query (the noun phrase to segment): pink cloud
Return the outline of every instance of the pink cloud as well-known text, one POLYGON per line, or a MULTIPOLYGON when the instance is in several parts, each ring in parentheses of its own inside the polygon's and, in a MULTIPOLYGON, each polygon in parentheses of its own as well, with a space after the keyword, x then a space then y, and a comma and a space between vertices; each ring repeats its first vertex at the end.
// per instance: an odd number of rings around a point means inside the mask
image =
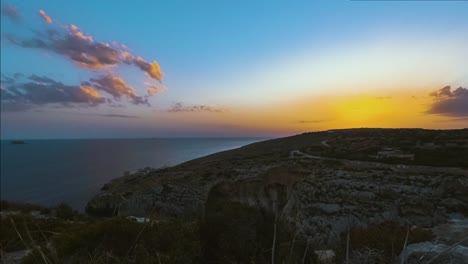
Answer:
POLYGON ((43 18, 46 23, 51 24, 53 22, 51 17, 46 14, 44 10, 40 9, 38 12, 39 15, 43 18))

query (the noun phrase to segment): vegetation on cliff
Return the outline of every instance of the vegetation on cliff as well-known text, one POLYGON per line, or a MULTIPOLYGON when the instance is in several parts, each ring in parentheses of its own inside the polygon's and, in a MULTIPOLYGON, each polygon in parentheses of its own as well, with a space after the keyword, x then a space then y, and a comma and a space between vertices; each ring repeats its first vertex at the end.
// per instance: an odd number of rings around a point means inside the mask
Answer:
MULTIPOLYGON (((176 219, 167 219, 161 220, 148 218, 142 223, 126 217, 93 218, 73 212, 72 218, 67 212, 67 217, 62 217, 62 211, 69 212, 65 205, 53 208, 2 201, 0 248, 3 257, 11 251, 28 250, 28 254, 23 258, 22 263, 273 263, 318 263, 314 250, 321 246, 312 243, 300 234, 300 230, 275 217, 272 213, 236 203, 217 204, 215 209, 203 219, 187 222, 176 219)), ((350 248, 357 252, 362 249, 371 248, 379 253, 378 257, 383 262, 398 255, 403 246, 406 228, 392 223, 351 230, 350 248)), ((427 241, 431 236, 431 232, 420 229, 413 229, 410 236, 410 242, 427 241)), ((346 244, 339 244, 336 249, 336 260, 345 259, 346 244)))
MULTIPOLYGON (((72 218, 62 216, 65 205, 50 209, 40 206, 2 201, 2 230, 0 241, 2 256, 11 251, 30 250, 29 254, 24 258, 22 263, 175 263, 223 263, 227 262, 242 263, 270 263, 272 256, 272 244, 274 233, 275 217, 270 213, 234 203, 220 205, 216 211, 200 220, 185 222, 175 219, 160 220, 149 217, 142 223, 126 217, 92 218, 75 213, 72 218)), ((275 258, 280 262, 298 263, 305 259, 307 264, 313 259, 313 250, 305 251, 306 244, 303 237, 299 236, 284 222, 278 221, 276 229, 275 258)))

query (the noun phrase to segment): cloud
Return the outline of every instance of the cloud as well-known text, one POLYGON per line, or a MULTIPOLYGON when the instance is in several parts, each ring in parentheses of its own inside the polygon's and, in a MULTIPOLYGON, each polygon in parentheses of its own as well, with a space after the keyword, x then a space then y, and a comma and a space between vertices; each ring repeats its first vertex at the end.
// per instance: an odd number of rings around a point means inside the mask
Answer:
POLYGON ((430 93, 430 96, 432 96, 436 98, 441 98, 450 97, 452 96, 451 87, 452 86, 446 86, 434 92, 430 93))
POLYGON ((452 117, 464 117, 468 116, 468 89, 466 88, 460 87, 453 91, 449 85, 430 94, 434 99, 434 101, 427 113, 432 114, 438 114, 447 116, 452 117))
MULTIPOLYGON (((66 57, 80 67, 87 69, 97 70, 123 64, 133 65, 140 69, 153 79, 161 82, 163 78, 163 73, 157 61, 149 62, 138 56, 136 56, 126 50, 126 46, 115 43, 112 44, 96 41, 93 36, 84 32, 75 25, 71 24, 58 29, 49 29, 44 32, 36 32, 32 38, 20 40, 12 35, 7 36, 8 40, 15 45, 26 48, 35 48, 47 50, 66 57)), ((46 16, 44 11, 40 10, 41 16, 46 16)))
POLYGON ((11 43, 26 48, 37 48, 51 51, 69 58, 80 67, 88 69, 100 69, 118 64, 120 60, 118 51, 107 45, 89 40, 93 38, 77 30, 71 30, 65 35, 55 30, 50 30, 45 33, 36 33, 36 36, 27 40, 18 40, 12 36, 7 36, 11 43))
POLYGON ((380 100, 389 100, 393 98, 389 96, 384 96, 386 97, 375 97, 375 99, 380 100))
POLYGON ((227 109, 218 107, 216 106, 196 105, 191 105, 187 106, 182 104, 181 102, 178 102, 174 104, 166 111, 169 112, 205 112, 220 113, 227 112, 227 109))
POLYGON ((454 118, 441 120, 437 120, 434 122, 463 122, 461 121, 465 122, 468 121, 468 117, 460 117, 458 118, 454 118))
POLYGON ((6 4, 2 6, 2 8, 1 12, 2 16, 8 17, 10 19, 14 21, 19 21, 20 17, 20 15, 15 6, 8 4, 6 4))
POLYGON ((1 73, 1 81, 2 85, 4 85, 11 84, 15 82, 15 79, 11 77, 4 75, 6 74, 1 73))
POLYGON ((78 38, 84 40, 91 42, 95 41, 94 40, 94 38, 90 35, 83 32, 75 25, 71 24, 68 28, 68 30, 69 34, 78 38))
POLYGON ((18 72, 14 74, 13 73, 13 77, 16 79, 18 79, 24 76, 24 74, 18 72))
POLYGON ((163 76, 163 74, 161 71, 160 66, 155 60, 151 63, 147 62, 143 59, 140 57, 138 57, 132 61, 133 64, 137 66, 142 70, 147 73, 150 77, 156 80, 161 81, 163 76))
POLYGON ((140 118, 137 116, 132 115, 118 114, 101 114, 103 115, 99 115, 105 117, 120 118, 140 118))
POLYGON ((147 92, 148 96, 151 96, 155 94, 166 90, 164 87, 157 86, 153 84, 149 83, 145 83, 145 84, 147 87, 147 92))
POLYGON ((149 106, 148 99, 149 95, 143 96, 139 96, 132 87, 131 87, 121 78, 108 73, 108 74, 93 78, 78 85, 67 85, 44 76, 33 75, 27 78, 27 82, 18 82, 18 78, 12 78, 2 74, 1 87, 1 97, 2 109, 7 110, 23 110, 48 104, 59 104, 72 107, 76 104, 95 106, 102 104, 106 104, 110 106, 116 106, 116 100, 120 101, 122 97, 130 98, 130 102, 136 105, 144 104, 149 106), (107 98, 99 93, 101 91, 111 96, 111 98, 107 98))
POLYGON ((143 58, 134 56, 134 55, 129 52, 125 50, 120 52, 120 54, 122 62, 136 66, 146 73, 149 76, 153 79, 160 81, 162 80, 163 76, 160 66, 157 62, 158 61, 153 61, 152 63, 145 61, 143 58))
MULTIPOLYGON (((116 107, 122 107, 121 98, 127 98, 135 105, 150 105, 147 98, 166 89, 147 82, 145 94, 140 95, 120 77, 103 70, 120 65, 131 65, 141 70, 152 79, 161 82, 163 77, 160 65, 155 61, 149 62, 142 58, 131 53, 125 45, 114 42, 108 43, 96 41, 94 37, 86 33, 74 24, 66 25, 60 25, 56 24, 43 30, 34 30, 31 37, 25 38, 20 38, 13 34, 6 34, 6 39, 12 44, 23 48, 40 49, 55 53, 64 57, 80 67, 85 69, 101 71, 100 75, 78 85, 66 85, 46 77, 32 76, 22 83, 19 81, 25 79, 21 73, 17 73, 12 76, 2 76, 2 108, 21 109, 52 103, 71 104, 86 104, 94 106, 100 104, 116 107), (99 95, 102 91, 104 96, 99 95)), ((2 9, 2 14, 11 17, 18 15, 14 7, 4 6, 9 8, 2 9)), ((43 10, 39 10, 38 14, 48 23, 52 23, 52 18, 43 10)))
POLYGON ((115 98, 119 98, 122 96, 126 96, 132 99, 133 104, 149 104, 146 97, 138 96, 133 88, 131 87, 121 78, 108 73, 108 74, 101 76, 98 78, 94 78, 90 79, 89 84, 96 89, 104 91, 111 95, 115 98))
POLYGON ((91 106, 96 106, 106 102, 106 99, 99 94, 94 88, 83 85, 66 85, 62 83, 46 77, 41 77, 36 75, 32 75, 23 83, 11 82, 2 80, 1 98, 2 110, 21 110, 28 109, 35 106, 39 106, 47 104, 60 104, 64 105, 73 104, 79 104, 91 106))
POLYGON ((312 123, 317 123, 328 122, 328 120, 301 120, 297 122, 303 124, 312 123))
POLYGON ((51 17, 46 14, 44 10, 40 9, 41 10, 38 10, 39 17, 40 15, 44 20, 46 23, 51 24, 53 22, 51 17))

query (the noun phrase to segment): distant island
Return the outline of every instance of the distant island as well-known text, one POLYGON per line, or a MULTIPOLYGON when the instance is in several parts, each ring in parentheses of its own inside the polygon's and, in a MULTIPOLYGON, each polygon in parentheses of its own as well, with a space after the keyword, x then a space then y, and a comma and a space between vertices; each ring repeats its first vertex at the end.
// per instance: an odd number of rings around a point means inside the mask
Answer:
POLYGON ((10 143, 13 144, 26 144, 26 142, 21 140, 11 140, 10 143))
MULTIPOLYGON (((68 222, 58 222, 62 235, 51 236, 55 251, 43 253, 64 262, 79 263, 94 258, 136 263, 370 263, 444 263, 466 263, 468 256, 468 130, 384 129, 361 128, 313 132, 255 143, 237 149, 221 152, 186 162, 176 166, 158 169, 146 168, 110 181, 87 205, 88 216, 80 215, 65 206, 46 209, 24 210, 35 219, 56 219, 64 215, 68 222)), ((4 217, 15 210, 2 208, 2 224, 13 225, 4 217)), ((15 249, 25 248, 19 244, 15 249)))

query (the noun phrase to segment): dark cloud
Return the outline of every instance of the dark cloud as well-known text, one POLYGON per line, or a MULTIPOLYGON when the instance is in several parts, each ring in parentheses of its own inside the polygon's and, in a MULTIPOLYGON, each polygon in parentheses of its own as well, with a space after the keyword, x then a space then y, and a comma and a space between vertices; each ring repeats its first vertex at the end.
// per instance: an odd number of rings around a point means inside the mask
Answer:
POLYGON ((19 21, 20 17, 20 15, 15 6, 8 4, 6 4, 2 6, 1 11, 2 16, 4 16, 14 21, 19 21))
POLYGON ((123 104, 119 103, 112 103, 108 104, 109 107, 118 108, 123 108, 127 107, 123 104))
POLYGON ((47 77, 33 75, 28 78, 27 82, 21 83, 11 82, 2 80, 1 93, 1 98, 2 110, 21 110, 28 109, 35 106, 39 106, 47 104, 53 104, 72 105, 79 104, 91 106, 95 106, 106 102, 105 98, 101 97, 97 91, 91 87, 83 85, 79 85, 75 86, 71 85, 66 85, 60 82, 51 79, 47 77))
POLYGON ((178 102, 174 104, 173 103, 172 107, 167 110, 167 112, 207 112, 220 113, 227 112, 227 109, 214 106, 198 105, 189 105, 187 106, 181 103, 182 102, 178 102))
POLYGON ((11 84, 15 82, 15 79, 11 77, 7 76, 6 75, 2 73, 1 76, 1 82, 2 86, 5 85, 11 84))
POLYGON ((15 73, 14 75, 13 73, 13 78, 18 79, 23 77, 25 75, 21 73, 15 73))
POLYGON ((74 25, 69 25, 60 30, 50 29, 44 32, 36 32, 32 38, 20 40, 11 34, 6 37, 12 44, 26 48, 35 48, 48 50, 66 57, 82 68, 91 69, 95 70, 113 66, 120 64, 127 64, 136 66, 143 71, 150 77, 155 80, 162 81, 163 75, 160 66, 156 61, 149 62, 140 57, 134 55, 127 51, 124 45, 104 43, 96 41, 91 35, 84 33, 81 29, 74 25))
POLYGON ((436 98, 442 98, 442 99, 446 97, 452 97, 451 86, 446 86, 438 90, 431 93, 430 92, 430 96, 432 96, 436 98))
POLYGON ((131 103, 136 105, 143 104, 149 105, 148 100, 149 95, 143 96, 138 96, 133 88, 128 85, 122 78, 107 74, 97 78, 93 78, 86 82, 83 82, 79 85, 66 85, 62 83, 45 76, 32 75, 24 82, 19 82, 17 79, 6 76, 2 74, 1 87, 1 96, 2 110, 23 110, 47 104, 58 104, 73 107, 77 105, 98 106, 96 105, 105 104, 111 106, 123 106, 116 103, 115 99, 119 101, 123 97, 129 98, 131 103), (101 95, 98 91, 102 91, 111 96, 111 98, 107 98, 101 95))
POLYGON ((106 117, 119 118, 140 118, 137 116, 132 115, 118 114, 104 114, 100 116, 106 117))
POLYGON ((468 117, 460 117, 458 118, 454 118, 441 120, 437 120, 434 122, 463 122, 461 121, 466 122, 468 122, 468 117))
POLYGON ((453 91, 449 85, 430 94, 434 99, 434 101, 427 113, 432 114, 438 114, 453 117, 464 117, 468 116, 468 88, 459 87, 453 91))
POLYGON ((327 120, 322 120, 318 119, 320 120, 301 120, 297 122, 300 123, 305 124, 308 123, 320 123, 329 121, 327 120))

